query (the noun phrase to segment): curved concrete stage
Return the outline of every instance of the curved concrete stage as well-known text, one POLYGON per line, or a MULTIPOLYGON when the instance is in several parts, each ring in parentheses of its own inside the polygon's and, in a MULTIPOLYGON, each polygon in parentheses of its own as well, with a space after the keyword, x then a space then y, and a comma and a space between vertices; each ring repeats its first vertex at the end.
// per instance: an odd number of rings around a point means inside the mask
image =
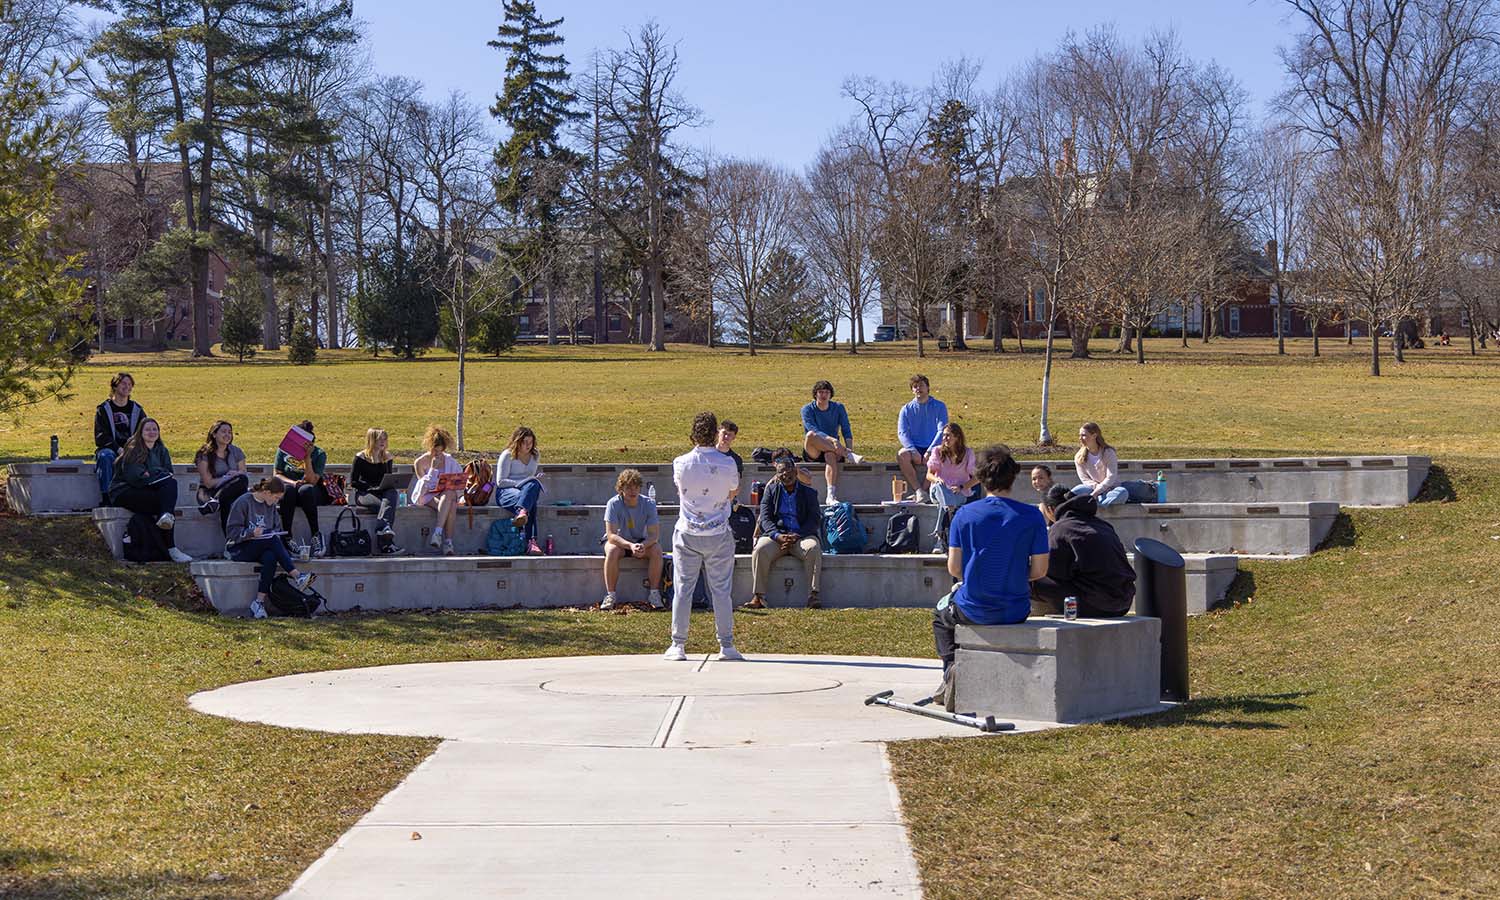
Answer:
MULTIPOLYGON (((906 698, 925 696, 940 678, 935 660, 852 657, 770 656, 739 663, 715 662, 701 655, 677 664, 646 656, 565 658, 407 665, 304 674, 242 684, 194 695, 189 703, 202 712, 250 721, 329 731, 437 736, 449 739, 303 874, 285 896, 294 898, 483 897, 496 896, 650 898, 701 891, 716 897, 921 897, 920 885, 881 742, 911 738, 979 736, 974 730, 863 704, 864 697, 887 688, 906 698)), ((1017 721, 1019 732, 1058 726, 1017 721)))

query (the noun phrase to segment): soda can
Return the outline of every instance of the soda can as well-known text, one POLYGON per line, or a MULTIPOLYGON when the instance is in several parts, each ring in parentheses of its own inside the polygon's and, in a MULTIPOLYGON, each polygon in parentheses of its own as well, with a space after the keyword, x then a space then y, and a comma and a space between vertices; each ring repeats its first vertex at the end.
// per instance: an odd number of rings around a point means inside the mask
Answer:
POLYGON ((1076 620, 1078 617, 1078 598, 1075 596, 1069 596, 1064 599, 1063 610, 1065 620, 1076 620))

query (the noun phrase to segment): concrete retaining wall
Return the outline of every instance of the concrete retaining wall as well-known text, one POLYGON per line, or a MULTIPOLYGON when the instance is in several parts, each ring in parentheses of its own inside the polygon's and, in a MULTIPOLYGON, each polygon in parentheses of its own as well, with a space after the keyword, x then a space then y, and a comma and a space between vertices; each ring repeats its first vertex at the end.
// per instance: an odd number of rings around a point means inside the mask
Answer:
MULTIPOLYGON (((1415 497, 1427 475, 1431 460, 1420 456, 1265 458, 1261 459, 1129 460, 1120 463, 1123 478, 1153 480, 1158 470, 1167 474, 1169 502, 1202 502, 1269 503, 1324 501, 1349 506, 1402 506, 1415 497)), ((7 501, 14 512, 30 515, 87 513, 99 503, 93 462, 12 463, 7 501)), ((640 469, 647 483, 655 484, 660 503, 677 502, 669 464, 543 465, 548 488, 545 502, 570 501, 576 505, 603 504, 613 493, 618 471, 628 467, 640 469)), ((891 479, 901 473, 893 462, 846 467, 840 481, 840 496, 855 503, 876 503, 891 500, 891 479)), ((748 502, 751 482, 771 480, 773 468, 751 464, 747 465, 740 501, 748 502)), ((1058 482, 1071 486, 1077 482, 1071 462, 1054 460, 1041 463, 1052 469, 1058 482)), ((181 498, 191 499, 198 481, 194 468, 178 465, 181 498)), ((1025 471, 1016 483, 1014 497, 1035 502, 1025 471)), ((822 466, 808 466, 821 497, 824 491, 822 466)), ((270 465, 248 466, 254 477, 270 473, 270 465)), ((329 465, 328 472, 348 474, 349 466, 329 465)), ((1024 470, 1038 463, 1024 462, 1024 470)))

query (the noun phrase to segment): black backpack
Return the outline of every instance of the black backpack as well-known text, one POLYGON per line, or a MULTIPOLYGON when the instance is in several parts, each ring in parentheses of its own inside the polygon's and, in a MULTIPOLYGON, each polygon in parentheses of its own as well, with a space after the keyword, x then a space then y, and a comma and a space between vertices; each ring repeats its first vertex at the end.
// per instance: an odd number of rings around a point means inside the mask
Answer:
POLYGON ((273 579, 269 596, 268 613, 275 616, 311 618, 318 609, 325 604, 325 598, 310 586, 300 590, 286 573, 280 573, 273 579))
POLYGON ((145 563, 165 561, 169 559, 168 550, 162 530, 157 526, 154 518, 144 513, 134 513, 129 520, 123 542, 123 555, 125 560, 137 563, 145 563))
POLYGON ((917 516, 904 509, 899 509, 888 520, 884 542, 878 552, 889 554, 902 554, 919 552, 920 539, 917 516))
POLYGON ((735 554, 745 554, 753 552, 757 517, 755 512, 749 505, 737 505, 729 516, 729 525, 734 536, 735 554))

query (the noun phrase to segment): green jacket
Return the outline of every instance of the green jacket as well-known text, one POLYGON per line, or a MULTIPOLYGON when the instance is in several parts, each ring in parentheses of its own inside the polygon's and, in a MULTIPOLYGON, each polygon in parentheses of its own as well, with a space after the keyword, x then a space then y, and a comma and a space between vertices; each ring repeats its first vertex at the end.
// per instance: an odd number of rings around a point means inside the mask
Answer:
POLYGON ((110 496, 115 498, 127 488, 144 488, 163 474, 168 475, 173 474, 173 465, 169 450, 159 441, 147 453, 146 459, 141 462, 125 462, 123 456, 117 466, 116 476, 111 485, 110 496))
MULTIPOLYGON (((292 460, 285 451, 278 449, 274 466, 277 473, 294 480, 301 480, 305 474, 303 469, 294 465, 292 460)), ((319 476, 323 476, 326 465, 326 453, 322 448, 314 445, 311 454, 311 462, 314 472, 319 476)))

